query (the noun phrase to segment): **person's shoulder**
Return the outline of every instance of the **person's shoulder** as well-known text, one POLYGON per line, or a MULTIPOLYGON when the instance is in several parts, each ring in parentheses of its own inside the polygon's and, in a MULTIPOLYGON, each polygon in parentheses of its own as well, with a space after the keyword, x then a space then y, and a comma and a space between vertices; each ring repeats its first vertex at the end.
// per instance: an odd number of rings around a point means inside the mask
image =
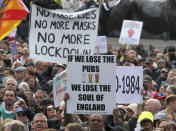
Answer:
POLYGON ((4 108, 0 108, 0 112, 3 112, 4 110, 4 108))
POLYGON ((5 113, 4 108, 2 108, 1 107, 0 112, 1 115, 5 113))
POLYGON ((83 131, 89 131, 89 127, 82 127, 83 131))

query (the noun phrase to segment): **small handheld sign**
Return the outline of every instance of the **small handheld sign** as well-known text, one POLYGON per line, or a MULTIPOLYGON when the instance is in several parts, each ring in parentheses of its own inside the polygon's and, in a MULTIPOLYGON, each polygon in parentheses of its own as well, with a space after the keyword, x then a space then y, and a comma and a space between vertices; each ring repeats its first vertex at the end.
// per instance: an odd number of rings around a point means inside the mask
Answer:
POLYGON ((123 43, 130 44, 139 45, 140 38, 143 24, 143 22, 137 21, 128 20, 124 20, 123 23, 120 36, 119 41, 119 43, 123 43))

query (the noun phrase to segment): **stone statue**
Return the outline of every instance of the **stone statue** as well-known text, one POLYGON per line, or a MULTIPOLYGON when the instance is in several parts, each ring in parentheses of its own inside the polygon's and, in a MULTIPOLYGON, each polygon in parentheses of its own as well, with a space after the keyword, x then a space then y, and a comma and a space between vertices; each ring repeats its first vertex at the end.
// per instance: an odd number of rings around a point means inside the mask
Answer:
POLYGON ((144 22, 143 27, 143 32, 146 32, 151 34, 154 35, 160 34, 164 32, 175 32, 176 34, 176 0, 118 0, 116 4, 114 6, 110 11, 108 16, 107 18, 107 13, 104 12, 102 5, 100 11, 100 21, 99 34, 102 35, 115 36, 119 36, 120 30, 121 32, 121 27, 124 19, 129 20, 135 20, 142 21, 144 22), (104 34, 104 29, 106 29, 108 34, 104 34), (105 22, 103 17, 106 13, 106 17, 105 22), (106 26, 103 23, 107 23, 106 26))

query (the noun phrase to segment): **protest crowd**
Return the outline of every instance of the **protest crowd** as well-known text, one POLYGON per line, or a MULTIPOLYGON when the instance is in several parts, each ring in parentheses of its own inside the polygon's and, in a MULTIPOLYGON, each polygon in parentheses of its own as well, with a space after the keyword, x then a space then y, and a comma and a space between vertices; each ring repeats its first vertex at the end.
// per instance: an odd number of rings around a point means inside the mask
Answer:
MULTIPOLYGON (((97 55, 116 55, 116 66, 142 66, 143 70, 143 74, 142 78, 143 82, 143 86, 140 90, 140 94, 142 98, 142 103, 138 104, 134 103, 123 104, 125 103, 116 103, 115 108, 113 107, 113 111, 112 115, 95 113, 95 114, 86 113, 82 114, 77 113, 73 114, 67 113, 67 103, 70 99, 70 93, 65 93, 59 106, 55 107, 53 87, 53 79, 62 72, 67 70, 67 64, 46 62, 30 58, 29 43, 29 33, 30 13, 21 23, 17 28, 16 37, 7 37, 0 41, 0 118, 0 131, 176 131, 176 45, 170 46, 166 46, 164 50, 158 50, 151 44, 148 50, 143 48, 143 44, 135 45, 128 47, 127 44, 120 44, 120 48, 117 50, 113 49, 111 43, 107 43, 107 53, 97 55), (15 43, 17 55, 13 56, 13 51, 10 44, 15 43)), ((75 4, 75 7, 68 6, 68 1, 66 0, 61 1, 57 0, 22 0, 29 10, 33 3, 39 6, 50 9, 59 9, 64 8, 70 11, 78 11, 79 3, 75 4)), ((106 5, 108 5, 106 0, 101 2, 90 1, 81 6, 81 10, 93 7, 97 7, 99 3, 104 5, 105 10, 109 11, 111 9, 106 5)), ((109 103, 111 103, 112 99, 109 95, 109 103)), ((107 77, 111 78, 111 74, 107 74, 107 77)), ((74 77, 78 77, 76 73, 74 77)), ((73 105, 69 105, 70 108, 73 105)))

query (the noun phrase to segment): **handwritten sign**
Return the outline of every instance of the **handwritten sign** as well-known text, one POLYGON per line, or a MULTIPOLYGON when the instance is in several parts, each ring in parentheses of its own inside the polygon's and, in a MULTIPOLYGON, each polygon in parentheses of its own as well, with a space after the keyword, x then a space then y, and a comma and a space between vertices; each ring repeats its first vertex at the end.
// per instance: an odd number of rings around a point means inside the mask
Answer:
POLYGON ((30 57, 36 59, 49 62, 66 64, 68 55, 93 55, 96 42, 97 32, 98 28, 99 10, 98 8, 93 8, 79 12, 67 12, 63 10, 51 10, 42 8, 36 5, 32 5, 31 22, 29 41, 30 57))

